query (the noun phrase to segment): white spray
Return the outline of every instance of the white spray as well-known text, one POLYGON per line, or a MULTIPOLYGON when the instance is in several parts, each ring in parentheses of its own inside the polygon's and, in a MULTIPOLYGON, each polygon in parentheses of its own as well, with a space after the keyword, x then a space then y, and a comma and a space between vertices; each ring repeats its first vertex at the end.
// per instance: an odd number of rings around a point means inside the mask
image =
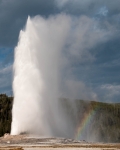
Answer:
POLYGON ((15 49, 14 73, 13 89, 14 93, 14 101, 12 113, 12 126, 11 133, 12 135, 16 134, 20 134, 22 132, 27 132, 33 134, 37 134, 50 136, 55 134, 53 132, 58 130, 58 126, 61 126, 62 129, 65 123, 62 123, 58 110, 58 103, 57 105, 58 99, 59 89, 58 84, 59 80, 59 76, 61 53, 69 27, 69 19, 65 16, 59 16, 50 18, 46 20, 38 16, 32 19, 28 18, 26 26, 24 31, 20 31, 20 33, 18 45, 15 49))
POLYGON ((74 63, 87 61, 88 62, 94 61, 94 58, 89 51, 89 47, 94 47, 101 40, 103 40, 106 33, 102 31, 99 35, 96 31, 91 30, 91 27, 94 27, 95 21, 83 16, 79 19, 73 18, 64 14, 59 14, 61 15, 52 16, 46 19, 39 16, 32 18, 28 18, 25 29, 20 32, 18 45, 15 49, 14 72, 13 88, 14 96, 14 100, 12 114, 12 123, 11 134, 14 135, 19 134, 23 132, 27 132, 33 134, 38 134, 42 136, 60 136, 69 137, 74 136, 73 134, 74 128, 71 121, 64 117, 59 107, 58 97, 66 97, 88 99, 94 99, 95 95, 92 90, 85 86, 85 84, 80 81, 76 81, 72 72, 73 66, 74 63))

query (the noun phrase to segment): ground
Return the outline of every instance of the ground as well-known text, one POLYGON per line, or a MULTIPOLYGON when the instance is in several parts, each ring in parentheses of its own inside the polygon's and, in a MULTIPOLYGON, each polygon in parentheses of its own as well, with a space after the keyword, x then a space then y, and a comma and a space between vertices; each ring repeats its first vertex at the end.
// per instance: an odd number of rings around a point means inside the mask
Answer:
POLYGON ((0 138, 0 150, 39 150, 37 149, 44 150, 78 150, 120 150, 120 144, 118 143, 89 143, 85 141, 76 141, 71 139, 59 138, 48 138, 44 137, 44 138, 34 136, 22 135, 14 135, 14 136, 7 134, 4 135, 4 136, 0 138))

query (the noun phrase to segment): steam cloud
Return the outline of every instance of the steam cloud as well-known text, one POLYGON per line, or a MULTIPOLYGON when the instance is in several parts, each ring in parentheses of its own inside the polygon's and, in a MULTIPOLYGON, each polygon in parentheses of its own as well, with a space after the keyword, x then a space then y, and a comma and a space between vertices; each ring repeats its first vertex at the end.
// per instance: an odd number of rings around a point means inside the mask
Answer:
POLYGON ((85 62, 91 62, 95 60, 90 51, 90 48, 94 47, 98 43, 105 40, 108 33, 101 31, 98 36, 97 28, 93 29, 97 24, 95 20, 91 20, 90 18, 83 16, 78 19, 69 16, 64 14, 59 14, 61 15, 52 16, 46 19, 39 16, 32 18, 28 17, 25 29, 20 32, 18 45, 15 49, 14 72, 13 88, 14 94, 14 101, 12 113, 12 124, 11 133, 12 135, 19 134, 22 132, 28 132, 32 134, 38 134, 42 136, 57 136, 72 137, 74 130, 74 125, 62 115, 62 111, 59 105, 59 97, 77 98, 90 99, 97 99, 97 95, 88 87, 81 81, 77 81, 73 80, 73 72, 70 71, 70 68, 78 59, 80 63, 85 62))

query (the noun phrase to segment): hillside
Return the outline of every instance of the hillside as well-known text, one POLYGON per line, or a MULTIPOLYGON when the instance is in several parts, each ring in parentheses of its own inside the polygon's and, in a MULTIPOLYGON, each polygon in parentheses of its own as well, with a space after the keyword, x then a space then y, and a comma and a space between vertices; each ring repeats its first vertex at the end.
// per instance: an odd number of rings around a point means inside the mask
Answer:
POLYGON ((76 127, 76 135, 78 136, 75 136, 77 139, 89 141, 94 142, 92 141, 101 142, 120 142, 120 104, 103 103, 101 102, 90 101, 76 100, 72 101, 65 99, 61 99, 62 103, 62 107, 64 107, 64 111, 67 117, 71 117, 70 118, 76 127))
MULTIPOLYGON (((60 103, 62 107, 64 115, 68 120, 72 121, 73 124, 75 128, 75 133, 74 137, 79 140, 93 141, 100 142, 120 142, 120 104, 113 104, 98 102, 91 101, 77 100, 71 101, 67 99, 60 99, 60 103)), ((11 116, 11 112, 13 100, 13 97, 9 97, 5 94, 0 94, 0 136, 3 136, 5 132, 6 133, 10 133, 11 123, 12 118, 11 116)))

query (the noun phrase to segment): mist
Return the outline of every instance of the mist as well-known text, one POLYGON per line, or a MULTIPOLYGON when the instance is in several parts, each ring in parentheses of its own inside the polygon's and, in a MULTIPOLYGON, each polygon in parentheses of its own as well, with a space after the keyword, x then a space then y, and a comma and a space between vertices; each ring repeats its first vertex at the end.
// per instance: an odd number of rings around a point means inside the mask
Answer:
POLYGON ((56 136, 69 137, 74 138, 75 126, 74 122, 69 117, 64 115, 62 108, 60 105, 59 98, 63 97, 71 99, 79 98, 80 99, 97 100, 97 94, 93 91, 91 87, 87 86, 83 81, 79 81, 75 76, 73 71, 73 67, 77 62, 81 63, 85 62, 87 63, 91 63, 95 60, 95 56, 91 54, 90 49, 100 43, 108 40, 109 32, 101 31, 98 35, 99 27, 97 30, 97 22, 85 16, 81 16, 80 18, 76 18, 65 14, 60 14, 55 16, 51 16, 48 18, 44 18, 40 16, 36 16, 32 18, 28 17, 26 24, 24 29, 20 31, 18 43, 14 51, 14 65, 13 70, 14 74, 13 83, 14 100, 12 112, 12 121, 11 134, 16 135, 25 132, 32 134, 43 136, 56 136))

